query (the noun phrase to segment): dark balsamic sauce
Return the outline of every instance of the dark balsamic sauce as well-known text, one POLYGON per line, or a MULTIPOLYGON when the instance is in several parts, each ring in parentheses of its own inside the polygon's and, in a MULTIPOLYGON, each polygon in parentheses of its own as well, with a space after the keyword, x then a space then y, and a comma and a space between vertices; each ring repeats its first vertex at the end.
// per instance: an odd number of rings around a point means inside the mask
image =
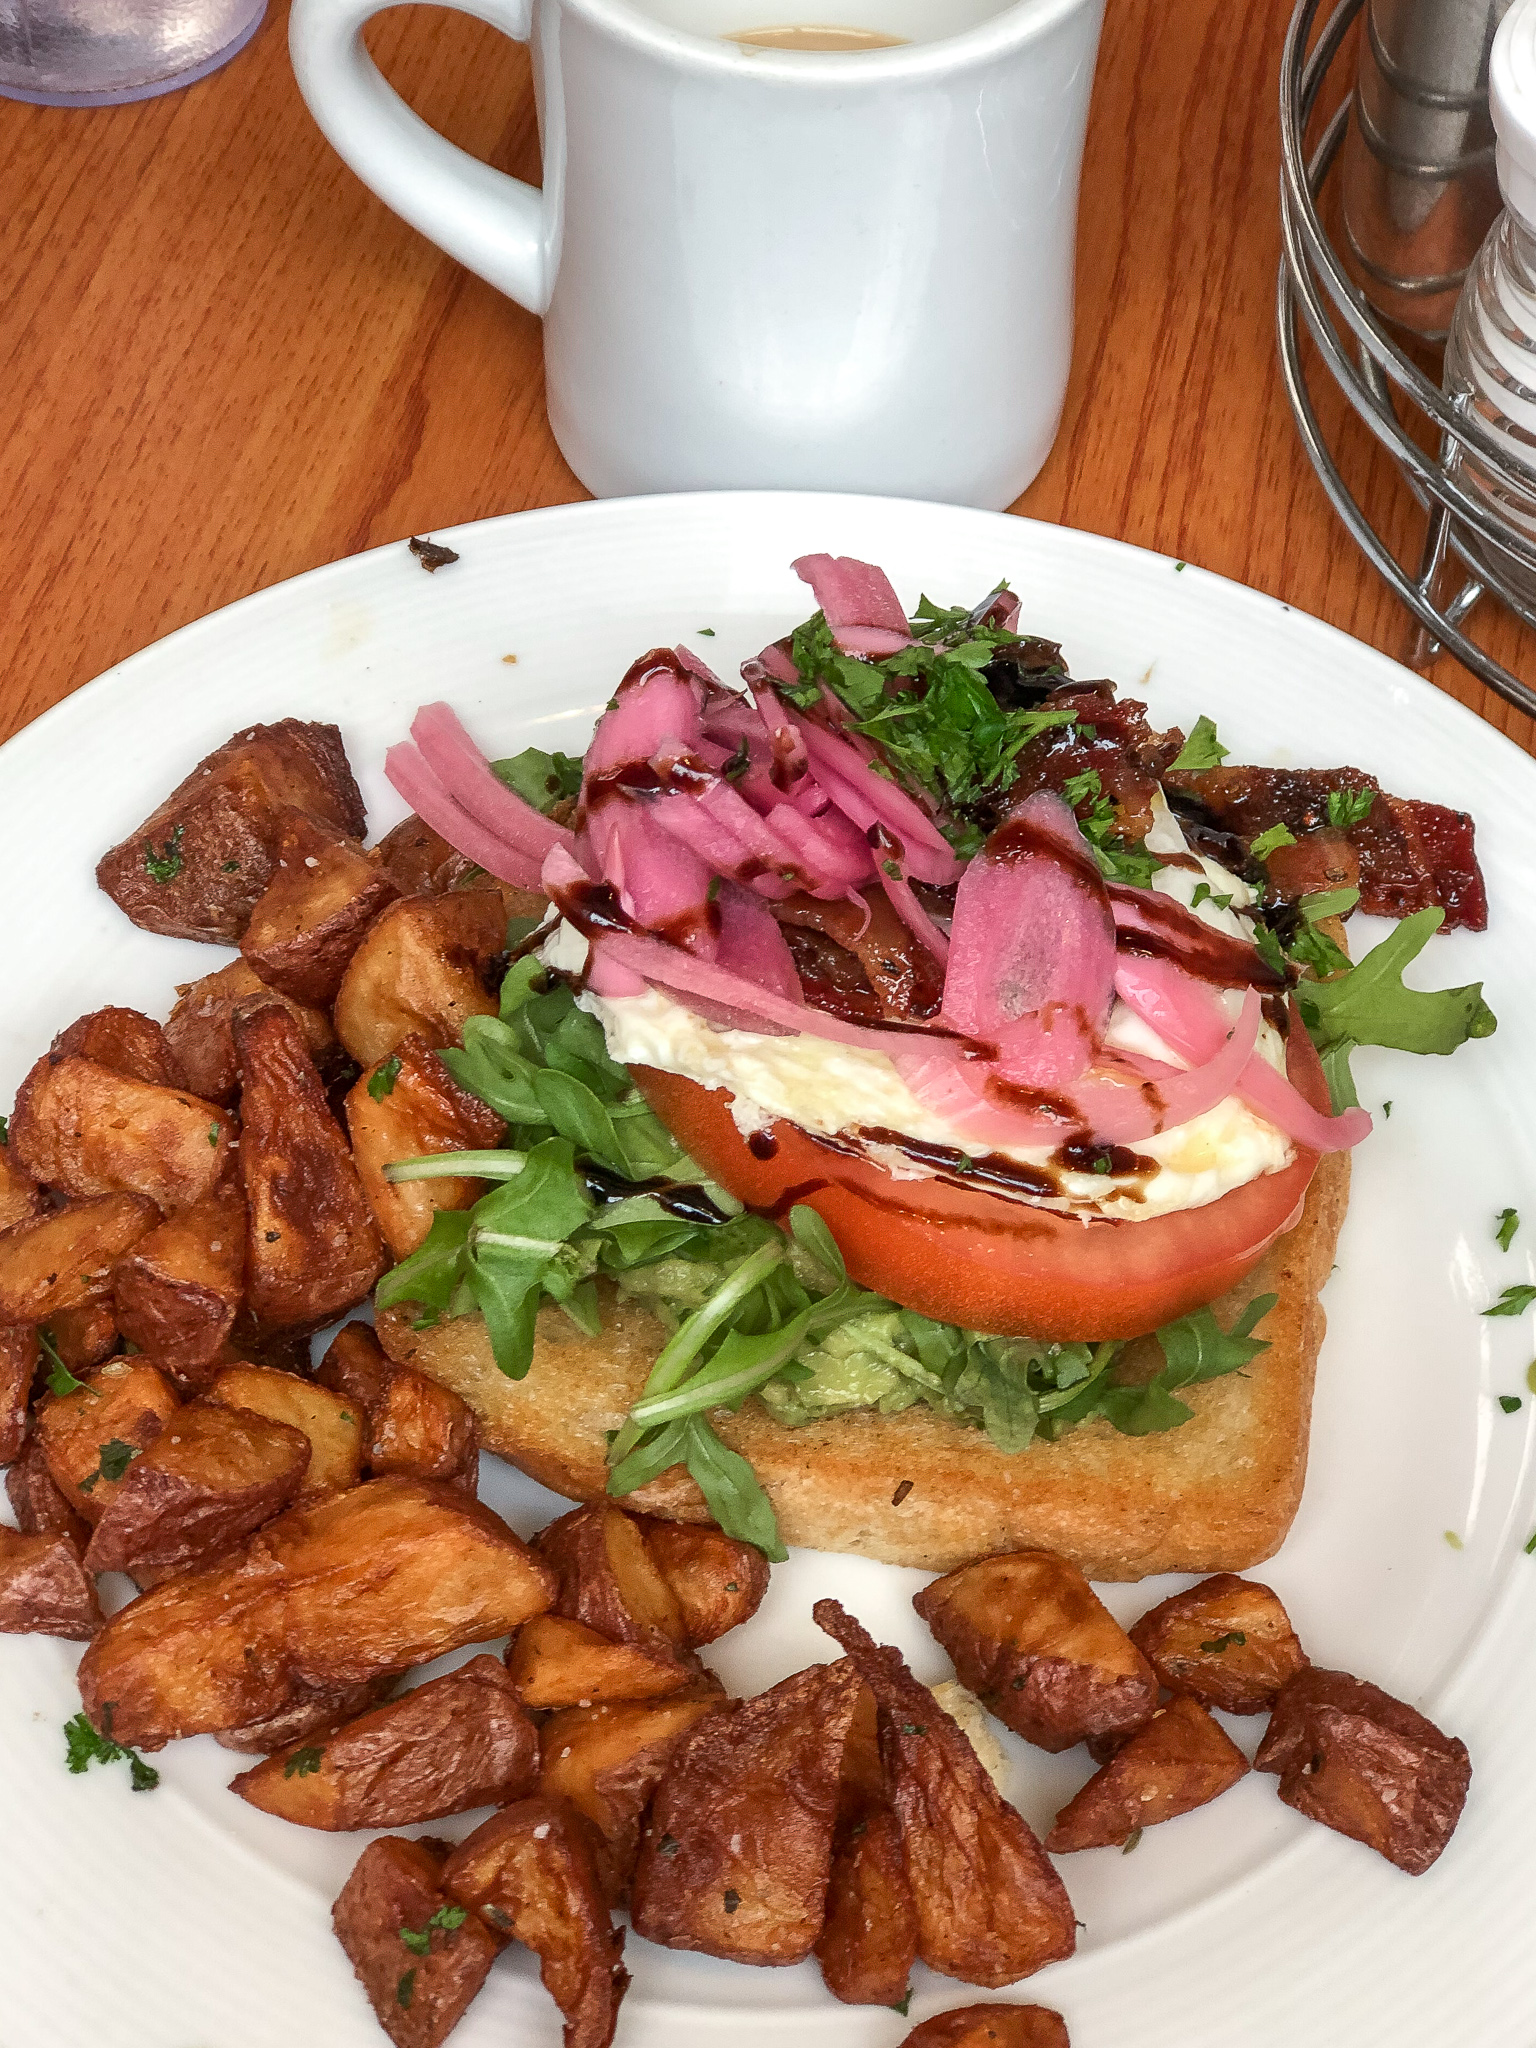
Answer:
POLYGON ((747 1140, 748 1149, 754 1158, 764 1162, 770 1161, 776 1157, 779 1149, 777 1141, 768 1130, 751 1133, 747 1140))

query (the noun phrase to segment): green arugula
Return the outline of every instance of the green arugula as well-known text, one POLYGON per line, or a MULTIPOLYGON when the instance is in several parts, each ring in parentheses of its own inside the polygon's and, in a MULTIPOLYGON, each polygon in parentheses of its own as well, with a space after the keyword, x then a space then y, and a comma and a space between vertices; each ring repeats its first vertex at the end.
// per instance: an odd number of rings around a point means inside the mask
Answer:
POLYGON ((579 794, 582 777, 582 760, 559 751, 549 752, 530 747, 515 756, 491 762, 492 771, 503 784, 540 812, 546 814, 559 802, 579 794))
POLYGON ((1231 752, 1220 743, 1214 722, 1207 716, 1201 714, 1172 765, 1173 770, 1203 771, 1218 768, 1231 752))
POLYGON ((1343 888, 1304 896, 1297 903, 1301 921, 1285 952, 1292 961, 1311 970, 1319 980, 1350 968, 1350 957, 1329 935, 1317 928, 1323 919, 1346 915, 1359 901, 1358 889, 1343 888))
POLYGON ((1536 1300, 1536 1285, 1518 1284, 1505 1288, 1495 1304, 1482 1311, 1483 1316, 1489 1318, 1515 1317, 1523 1314, 1536 1300))
POLYGON ((131 1789, 136 1792, 154 1789, 160 1782, 158 1771, 146 1764, 136 1751, 112 1741, 109 1735, 98 1731, 83 1711, 64 1724, 67 1768, 71 1774, 82 1774, 94 1763, 108 1764, 119 1761, 129 1762, 131 1789))

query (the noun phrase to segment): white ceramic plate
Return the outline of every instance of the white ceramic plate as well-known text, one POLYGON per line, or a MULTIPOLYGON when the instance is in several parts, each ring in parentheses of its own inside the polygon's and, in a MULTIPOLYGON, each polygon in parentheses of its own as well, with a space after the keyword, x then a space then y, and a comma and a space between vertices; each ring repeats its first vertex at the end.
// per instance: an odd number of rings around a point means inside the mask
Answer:
MULTIPOLYGON (((1500 1033, 1444 1061, 1371 1051, 1356 1060, 1366 1106, 1394 1105, 1362 1152, 1328 1307, 1306 1498, 1292 1536, 1268 1568, 1316 1662, 1348 1668, 1423 1706, 1470 1744, 1476 1773, 1463 1826, 1435 1870, 1416 1881, 1280 1806, 1272 1778, 1252 1776, 1213 1807, 1148 1832, 1135 1856, 1095 1850, 1062 1862, 1082 1926, 1080 1954, 1006 1995, 1059 2007, 1079 2048, 1292 2048, 1295 2042, 1530 2048, 1536 2021, 1536 1949, 1527 1932, 1536 1861, 1536 1779, 1528 1730, 1536 1671, 1536 1558, 1521 1553, 1534 1521, 1529 1318, 1487 1321, 1479 1313, 1508 1283, 1536 1278, 1536 1045, 1522 1008, 1536 993, 1536 767, 1489 726, 1381 656, 1261 595, 1100 538, 972 511, 855 498, 742 494, 607 502, 490 521, 447 535, 462 560, 429 578, 401 544, 315 572, 209 617, 137 656, 50 712, 0 753, 0 928, 11 990, 0 1015, 0 1101, 63 1024, 108 1001, 166 1014, 172 990, 221 956, 136 931, 93 885, 92 866, 202 754, 243 724, 295 714, 339 723, 379 832, 401 812, 379 766, 419 701, 446 696, 492 754, 537 742, 578 752, 615 679, 643 648, 686 638, 724 674, 810 608, 790 558, 823 549, 883 563, 906 600, 972 601, 1004 575, 1022 592, 1027 628, 1061 640, 1076 676, 1114 676, 1165 724, 1211 714, 1238 760, 1367 767, 1390 789, 1473 810, 1492 904, 1490 934, 1436 939, 1420 982, 1486 981, 1500 1033), (1493 1243, 1494 1212, 1510 1204, 1530 1212, 1510 1254, 1493 1243)), ((121 1769, 66 1776, 60 1726, 78 1706, 70 1646, 22 1637, 0 1643, 0 2040, 6 2048, 374 2048, 383 2039, 329 1930, 328 1908, 362 1842, 293 1829, 226 1794, 238 1760, 203 1737, 161 1755, 162 1789, 135 1797, 121 1769)), ((728 2030, 737 2047, 895 2048, 909 2025, 892 2012, 835 2006, 812 1965, 768 1973, 630 1943, 635 1983, 620 2019, 620 2048, 703 2048, 728 2030)), ((834 1591, 932 1682, 949 1668, 908 1605, 920 1574, 802 1552, 777 1571, 764 1612, 712 1657, 733 1691, 751 1691, 833 1651, 808 1620, 813 1597, 834 1591)), ((506 1956, 456 2034, 453 2048, 556 2044, 559 2021, 521 1954, 506 1956)), ((1013 1797, 1038 1827, 1089 1773, 1082 1751, 1054 1759, 1012 1744, 1013 1797)), ((527 1532, 558 1510, 553 1499, 488 1458, 486 1495, 527 1532)), ((981 1995, 918 1971, 913 2019, 981 1995)), ((1127 1621, 1182 1581, 1108 1591, 1127 1621)))

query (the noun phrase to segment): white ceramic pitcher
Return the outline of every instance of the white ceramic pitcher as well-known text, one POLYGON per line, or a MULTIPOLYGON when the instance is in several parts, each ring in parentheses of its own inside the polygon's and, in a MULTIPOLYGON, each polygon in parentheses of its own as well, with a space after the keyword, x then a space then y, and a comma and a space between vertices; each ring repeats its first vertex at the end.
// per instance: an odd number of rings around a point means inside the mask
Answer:
POLYGON ((362 28, 387 0, 293 0, 290 43, 298 83, 324 133, 361 178, 410 224, 544 321, 549 419, 576 475, 597 495, 734 487, 826 488, 1006 507, 1044 462, 1059 421, 1070 359, 1076 206, 1087 109, 1103 0, 592 0, 452 0, 452 4, 533 45, 545 179, 539 190, 476 161, 428 128, 385 83, 364 48, 362 28), (722 38, 731 31, 822 20, 908 38, 903 46, 834 55, 747 48, 722 38))

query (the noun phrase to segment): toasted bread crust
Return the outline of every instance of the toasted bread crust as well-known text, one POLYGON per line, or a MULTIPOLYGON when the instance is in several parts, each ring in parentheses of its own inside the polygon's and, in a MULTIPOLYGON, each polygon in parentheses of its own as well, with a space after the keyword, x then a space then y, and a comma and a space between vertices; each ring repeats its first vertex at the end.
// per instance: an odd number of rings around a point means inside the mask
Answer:
MULTIPOLYGON (((1162 1572, 1243 1571, 1274 1553, 1294 1518, 1303 1486, 1315 1364, 1326 1324, 1319 1294, 1330 1271, 1348 1197, 1349 1158, 1341 1153, 1321 1162, 1298 1225, 1278 1241, 1248 1280, 1214 1306, 1224 1326, 1257 1294, 1280 1297, 1257 1331, 1271 1348, 1245 1370, 1183 1391, 1194 1418, 1174 1431, 1133 1439, 1098 1421, 1017 1454, 1000 1453, 982 1432, 920 1405, 891 1416, 863 1410, 794 1428, 781 1425, 754 1399, 738 1415, 712 1418, 721 1438, 751 1462, 775 1507, 786 1542, 942 1572, 996 1551, 1035 1548, 1057 1551, 1095 1580, 1132 1580, 1162 1572)), ((480 1317, 462 1317, 418 1332, 399 1310, 380 1313, 377 1330, 386 1351, 455 1389, 481 1418, 482 1443, 559 1493, 584 1501, 604 1494, 606 1434, 620 1426, 666 1336, 659 1322, 630 1300, 610 1298, 601 1337, 585 1337, 556 1309, 542 1311, 531 1372, 516 1382, 497 1372, 480 1317)), ((679 1467, 630 1498, 635 1506, 678 1521, 707 1519, 701 1494, 679 1467)))

